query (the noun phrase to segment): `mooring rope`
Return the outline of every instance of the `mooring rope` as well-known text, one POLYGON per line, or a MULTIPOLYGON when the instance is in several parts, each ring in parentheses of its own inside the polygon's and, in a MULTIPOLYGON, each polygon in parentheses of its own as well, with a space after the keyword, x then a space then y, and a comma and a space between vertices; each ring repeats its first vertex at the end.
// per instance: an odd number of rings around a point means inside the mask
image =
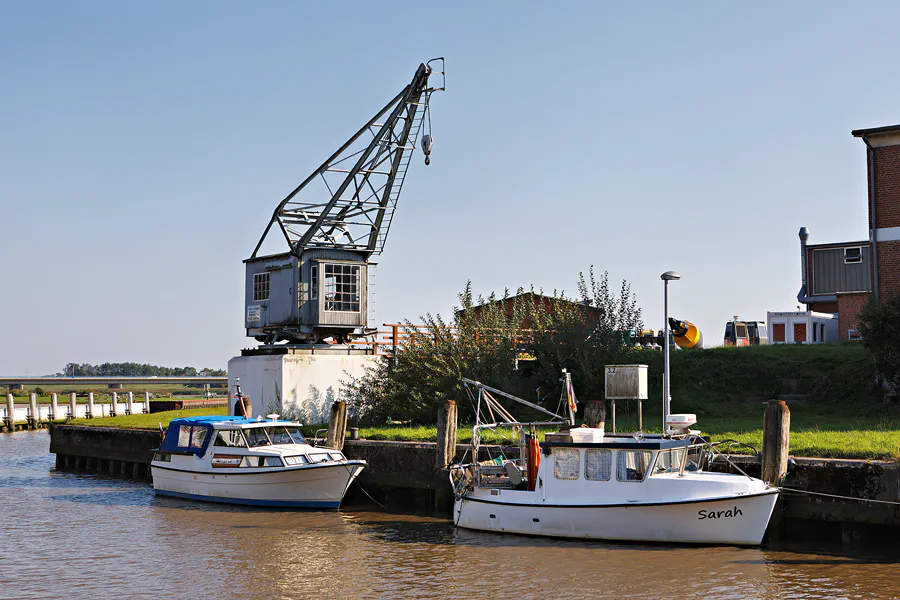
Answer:
POLYGON ((886 504, 887 505, 900 506, 900 502, 859 498, 827 493, 815 492, 781 486, 780 490, 788 492, 826 497, 847 500, 870 503, 886 504))

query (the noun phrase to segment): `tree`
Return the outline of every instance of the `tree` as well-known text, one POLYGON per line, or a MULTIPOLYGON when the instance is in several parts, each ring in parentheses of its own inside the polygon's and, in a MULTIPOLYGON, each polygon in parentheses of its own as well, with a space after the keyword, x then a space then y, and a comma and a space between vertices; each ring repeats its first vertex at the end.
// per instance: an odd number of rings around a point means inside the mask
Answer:
POLYGON ((877 304, 871 296, 865 303, 859 313, 859 327, 864 346, 872 352, 878 371, 896 387, 900 384, 900 294, 895 294, 877 304))
POLYGON ((464 377, 476 380, 530 400, 545 401, 548 408, 556 408, 561 370, 565 368, 573 373, 576 395, 583 400, 600 402, 593 407, 602 409, 604 398, 604 365, 619 361, 632 350, 623 344, 623 331, 642 327, 641 312, 627 282, 614 293, 609 287, 607 273, 596 279, 592 268, 587 278, 581 273, 578 280, 579 300, 569 299, 563 294, 525 294, 522 289, 512 298, 506 290, 500 299, 494 294, 475 300, 470 281, 458 296, 460 303, 451 322, 446 322, 439 316, 425 315, 422 327, 405 322, 405 337, 391 357, 385 357, 360 377, 347 382, 344 387, 355 414, 365 421, 382 422, 387 419, 432 422, 438 405, 447 400, 456 400, 464 422, 473 418, 473 408, 460 381, 464 377), (520 369, 527 363, 535 366, 520 369))

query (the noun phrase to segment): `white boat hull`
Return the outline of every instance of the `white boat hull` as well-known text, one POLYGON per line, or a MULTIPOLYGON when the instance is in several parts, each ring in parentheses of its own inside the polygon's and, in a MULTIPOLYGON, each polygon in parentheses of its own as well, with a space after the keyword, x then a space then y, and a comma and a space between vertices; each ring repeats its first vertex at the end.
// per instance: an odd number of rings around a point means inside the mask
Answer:
POLYGON ((361 461, 350 461, 326 465, 312 465, 295 468, 281 468, 251 472, 246 469, 217 469, 213 472, 180 470, 158 465, 153 461, 152 472, 154 489, 158 494, 216 502, 249 505, 308 508, 338 508, 351 482, 363 470, 365 463, 361 461))
POLYGON ((464 497, 455 501, 454 516, 458 526, 476 530, 559 537, 590 539, 682 543, 758 545, 762 540, 777 498, 777 490, 768 490, 761 493, 714 499, 697 499, 679 502, 618 505, 554 505, 499 502, 484 498, 464 497))

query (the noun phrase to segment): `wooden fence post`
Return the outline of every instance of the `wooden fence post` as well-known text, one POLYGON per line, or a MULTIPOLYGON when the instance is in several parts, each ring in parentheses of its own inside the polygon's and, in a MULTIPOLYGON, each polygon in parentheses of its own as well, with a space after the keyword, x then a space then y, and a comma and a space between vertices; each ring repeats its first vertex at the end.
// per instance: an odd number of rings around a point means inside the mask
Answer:
POLYGON ((8 430, 10 432, 15 432, 15 404, 14 397, 12 393, 8 393, 7 396, 7 418, 6 418, 8 430))
POLYGON ((33 391, 30 395, 29 409, 30 415, 30 422, 29 424, 31 429, 37 429, 40 420, 39 418, 37 400, 37 394, 33 391))
POLYGON ((790 421, 790 410, 784 401, 776 400, 770 400, 767 404, 764 419, 762 458, 762 479, 771 486, 778 486, 787 471, 788 461, 790 421))
POLYGON ((50 413, 47 420, 58 420, 58 397, 57 393, 51 393, 51 402, 50 413))
POLYGON ((129 391, 127 394, 126 407, 126 414, 130 415, 134 413, 134 399, 133 392, 129 391))
POLYGON ((149 391, 145 391, 144 396, 144 400, 143 413, 146 414, 150 414, 150 393, 149 391))
POLYGON ((71 392, 70 395, 69 402, 70 418, 77 418, 77 399, 76 392, 71 392))
POLYGON ((327 431, 326 446, 333 449, 342 450, 344 443, 346 433, 347 417, 347 411, 346 402, 338 401, 332 404, 329 423, 327 431))
POLYGON ((117 412, 118 396, 117 392, 113 391, 111 395, 111 407, 110 416, 117 416, 117 412))
POLYGON ((446 469, 455 458, 456 454, 457 426, 457 404, 453 401, 447 401, 438 409, 437 424, 437 443, 435 463, 436 469, 446 469))
POLYGON ((86 418, 93 418, 94 408, 94 393, 89 391, 88 396, 88 400, 87 407, 86 418))

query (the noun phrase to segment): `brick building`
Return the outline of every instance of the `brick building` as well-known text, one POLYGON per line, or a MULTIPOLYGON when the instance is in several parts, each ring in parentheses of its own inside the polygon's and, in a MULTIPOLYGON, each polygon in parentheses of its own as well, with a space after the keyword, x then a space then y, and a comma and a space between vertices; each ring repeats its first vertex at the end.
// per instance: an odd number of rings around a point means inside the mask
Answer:
POLYGON ((852 131, 852 135, 861 139, 866 146, 867 162, 869 237, 863 241, 808 245, 809 231, 804 226, 800 231, 802 266, 802 286, 797 299, 808 306, 808 310, 838 314, 839 340, 857 338, 857 315, 864 302, 871 296, 883 300, 900 291, 900 125, 890 126, 852 131))

